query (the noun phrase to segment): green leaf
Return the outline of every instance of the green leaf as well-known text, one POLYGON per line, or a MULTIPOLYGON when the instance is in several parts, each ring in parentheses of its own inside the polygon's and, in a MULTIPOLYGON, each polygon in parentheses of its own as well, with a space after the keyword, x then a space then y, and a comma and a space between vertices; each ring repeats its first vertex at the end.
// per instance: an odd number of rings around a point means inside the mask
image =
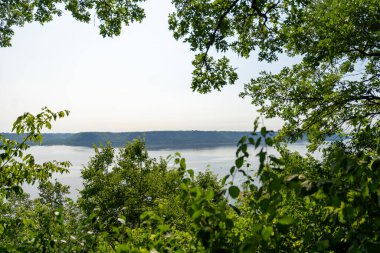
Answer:
POLYGON ((255 146, 255 148, 256 150, 261 143, 261 139, 263 138, 259 137, 256 141, 255 146))
POLYGON ((273 146, 274 141, 273 140, 272 138, 265 138, 265 141, 268 146, 273 146))
POLYGON ((242 151, 245 157, 246 156, 248 155, 247 150, 247 144, 243 144, 241 147, 242 151))
POLYGON ((266 156, 266 152, 262 151, 264 150, 262 148, 258 155, 259 157, 260 164, 263 164, 265 160, 266 156))
POLYGON ((272 226, 266 226, 268 227, 263 227, 265 228, 261 231, 263 232, 261 233, 264 240, 269 241, 271 236, 275 235, 274 234, 274 231, 272 226))
POLYGON ((242 144, 246 142, 247 138, 248 137, 244 136, 239 140, 238 144, 242 144))
POLYGON ((201 216, 202 215, 202 211, 200 210, 196 210, 192 215, 192 219, 195 220, 201 216))
POLYGON ((194 171, 190 169, 186 171, 189 173, 187 174, 189 174, 191 179, 194 179, 194 171))
POLYGON ((236 167, 235 169, 235 166, 232 166, 230 169, 230 175, 233 175, 235 171, 236 167))
POLYGON ((224 177, 223 178, 221 182, 222 185, 225 185, 227 180, 230 176, 231 175, 227 175, 224 177))
POLYGON ((232 186, 230 187, 229 188, 229 194, 232 198, 236 199, 239 195, 240 193, 240 189, 236 186, 232 186))
POLYGON ((240 209, 235 206, 231 204, 228 205, 239 215, 241 215, 241 211, 239 210, 240 209))
POLYGON ((295 219, 293 217, 289 216, 284 216, 278 220, 278 223, 282 225, 290 225, 294 223, 295 221, 295 219))
POLYGON ((235 164, 237 168, 241 168, 244 162, 244 157, 239 157, 239 158, 235 160, 235 164))
POLYGON ((263 137, 265 137, 266 136, 268 132, 266 128, 267 127, 262 127, 260 132, 263 137))
POLYGON ((182 169, 186 169, 186 165, 185 158, 181 158, 180 163, 181 170, 182 169))

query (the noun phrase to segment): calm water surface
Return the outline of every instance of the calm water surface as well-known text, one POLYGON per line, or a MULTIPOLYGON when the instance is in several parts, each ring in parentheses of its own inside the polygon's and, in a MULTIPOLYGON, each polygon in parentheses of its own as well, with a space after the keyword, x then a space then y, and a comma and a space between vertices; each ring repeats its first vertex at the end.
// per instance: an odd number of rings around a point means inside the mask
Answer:
MULTIPOLYGON (((95 154, 93 148, 66 146, 34 146, 30 148, 30 153, 34 155, 37 162, 40 163, 53 160, 62 161, 70 161, 72 165, 68 174, 55 174, 54 177, 58 179, 60 182, 70 186, 71 198, 76 199, 78 195, 78 191, 82 189, 81 170, 85 166, 86 166, 90 158, 95 154)), ((186 159, 187 167, 188 168, 194 169, 195 172, 204 171, 208 169, 216 174, 221 178, 225 175, 229 173, 229 169, 234 165, 236 146, 228 146, 226 147, 220 147, 204 149, 164 150, 156 150, 148 151, 150 157, 158 158, 161 157, 165 158, 178 152, 186 159)), ((255 151, 248 151, 251 155, 250 161, 251 165, 251 174, 258 166, 258 158, 252 154, 259 152, 259 150, 255 151)), ((306 149, 305 144, 293 144, 288 147, 303 154, 306 154, 306 149)), ((38 197, 37 186, 24 185, 24 189, 34 197, 38 197)), ((235 179, 235 183, 242 182, 243 178, 238 176, 235 179)), ((268 148, 268 153, 273 154, 276 153, 272 148, 268 148)), ((172 162, 168 164, 172 167, 172 162)))

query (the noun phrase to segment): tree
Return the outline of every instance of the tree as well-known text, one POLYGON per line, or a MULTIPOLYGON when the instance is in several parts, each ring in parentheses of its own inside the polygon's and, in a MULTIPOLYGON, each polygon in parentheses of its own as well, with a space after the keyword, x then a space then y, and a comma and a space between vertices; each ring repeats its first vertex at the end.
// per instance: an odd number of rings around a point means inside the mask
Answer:
MULTIPOLYGON (((299 63, 282 69, 279 73, 264 72, 246 84, 242 97, 250 97, 265 117, 280 117, 286 123, 274 142, 263 127, 261 131, 261 138, 243 137, 238 144, 236 161, 224 183, 238 172, 247 176, 244 190, 234 185, 225 184, 226 190, 232 198, 236 199, 236 205, 215 201, 215 193, 193 185, 194 176, 190 169, 181 184, 181 195, 189 207, 187 214, 192 223, 188 236, 194 243, 188 248, 208 252, 233 251, 240 252, 285 251, 304 252, 328 251, 351 252, 377 252, 380 247, 379 185, 380 179, 380 136, 379 126, 380 52, 379 48, 380 24, 380 6, 376 0, 277 0, 217 0, 213 1, 173 0, 176 11, 169 16, 169 26, 175 38, 190 44, 192 50, 196 52, 192 85, 193 90, 204 93, 235 83, 238 77, 225 54, 229 50, 247 58, 257 49, 259 61, 275 62, 281 54, 299 58, 299 63), (282 147, 278 140, 297 140, 306 133, 313 151, 329 136, 336 138, 325 146, 322 159, 317 160, 310 155, 303 157, 282 147), (254 184, 251 175, 246 175, 242 167, 249 166, 247 146, 261 147, 261 139, 267 146, 276 145, 280 153, 280 157, 268 156, 263 146, 258 154, 260 162, 257 173, 261 185, 254 184), (212 51, 222 54, 221 58, 216 58, 212 51)), ((102 1, 83 1, 80 9, 70 10, 74 15, 84 13, 95 7, 99 18, 103 21, 100 32, 104 35, 118 34, 122 22, 143 19, 142 11, 135 2, 122 11, 118 12, 121 1, 113 1, 109 5, 102 1)), ((9 46, 10 26, 32 21, 31 16, 39 18, 38 8, 30 11, 22 11, 23 2, 5 1, 0 12, 2 46, 9 46), (19 13, 30 13, 21 19, 19 13)), ((168 234, 168 229, 155 212, 141 215, 161 224, 156 226, 158 238, 149 249, 162 248, 174 250, 178 234, 168 234)), ((107 156, 100 160, 101 178, 108 178, 107 166, 113 161, 107 156)), ((46 11, 44 22, 57 12, 53 3, 46 11)), ((105 185, 102 180, 92 191, 96 192, 105 185)), ((138 175, 142 175, 143 169, 137 163, 138 175)), ((143 198, 138 198, 137 207, 141 207, 143 198)), ((146 239, 152 230, 148 229, 144 233, 146 239)), ((179 161, 181 168, 185 168, 183 160, 179 161)), ((140 190, 136 196, 142 196, 140 190)))
POLYGON ((141 140, 137 139, 120 149, 118 154, 115 158, 115 151, 110 144, 95 150, 95 155, 90 161, 87 167, 82 171, 82 175, 84 182, 84 187, 80 194, 79 205, 87 216, 96 215, 100 224, 108 224, 106 230, 120 223, 118 220, 121 216, 129 227, 138 227, 140 224, 140 216, 143 212, 148 211, 157 210, 159 205, 168 201, 172 204, 175 204, 174 196, 178 189, 182 175, 177 170, 168 170, 167 165, 165 160, 156 161, 154 158, 149 158, 145 147, 145 143, 141 140))
POLYGON ((53 185, 49 181, 53 173, 61 173, 68 172, 69 162, 60 162, 54 161, 37 164, 32 154, 23 154, 28 151, 30 143, 41 143, 43 138, 41 131, 45 128, 51 129, 51 122, 68 115, 68 111, 53 112, 47 108, 42 108, 42 112, 35 115, 27 113, 17 118, 12 129, 18 136, 17 140, 8 139, 0 135, 0 240, 0 251, 8 252, 49 251, 58 251, 65 247, 71 247, 72 243, 67 244, 73 231, 69 229, 73 222, 68 222, 76 218, 68 219, 73 211, 72 201, 68 201, 64 196, 68 191, 68 187, 57 182, 53 185), (23 192, 21 185, 25 183, 33 184, 39 181, 40 199, 29 200, 29 195, 23 192))
MULTIPOLYGON (((95 155, 82 171, 84 186, 77 204, 84 215, 82 219, 82 230, 94 233, 93 241, 97 251, 101 251, 99 240, 105 240, 107 247, 107 251, 117 248, 120 243, 130 250, 140 247, 147 248, 153 245, 166 245, 160 239, 174 242, 169 248, 194 247, 186 239, 195 240, 192 236, 191 222, 194 217, 193 213, 198 209, 192 199, 196 200, 198 205, 209 208, 201 211, 213 217, 212 207, 217 210, 216 206, 223 211, 226 203, 220 182, 211 172, 207 171, 195 177, 193 171, 191 179, 186 181, 184 177, 186 167, 184 158, 179 159, 178 155, 174 158, 175 164, 180 164, 180 169, 168 167, 167 161, 162 159, 158 160, 149 157, 143 140, 136 139, 132 142, 128 143, 115 154, 115 149, 109 144, 95 149, 95 155), (157 236, 162 238, 153 241, 151 233, 160 231, 157 236), (173 235, 173 239, 167 235, 169 230, 173 235), (183 184, 183 180, 187 182, 186 188, 183 184)), ((216 228, 219 224, 213 224, 216 228)))
POLYGON ((38 22, 42 24, 49 22, 56 16, 61 16, 64 10, 70 12, 75 19, 79 21, 89 23, 93 10, 100 22, 99 26, 100 34, 104 37, 111 37, 115 35, 119 35, 123 24, 127 25, 134 22, 140 22, 145 16, 143 9, 138 5, 145 0, 122 0, 112 1, 90 0, 19 0, 5 0, 0 2, 0 47, 4 47, 11 46, 11 37, 14 35, 13 26, 23 26, 25 23, 38 22))
POLYGON ((48 180, 54 172, 58 172, 63 173, 68 171, 67 169, 71 164, 68 162, 60 162, 54 161, 41 164, 36 163, 33 155, 23 153, 28 150, 30 142, 41 143, 43 138, 41 131, 44 128, 51 129, 51 121, 67 116, 70 112, 66 111, 53 112, 47 108, 43 108, 41 113, 34 115, 27 113, 17 118, 12 129, 18 135, 22 141, 7 139, 0 134, 0 198, 7 196, 13 191, 16 192, 22 192, 21 184, 26 183, 33 184, 37 181, 43 182, 48 180))
POLYGON ((223 85, 235 83, 236 74, 225 56, 215 61, 210 54, 210 48, 222 53, 230 50, 242 57, 249 57, 253 51, 258 50, 259 61, 275 62, 280 54, 285 54, 290 57, 299 56, 302 62, 293 66, 287 66, 278 73, 263 72, 260 77, 252 79, 246 86, 242 96, 252 98, 252 103, 260 108, 260 112, 267 117, 279 117, 285 121, 283 132, 293 140, 300 137, 304 132, 308 133, 311 140, 320 141, 328 135, 336 134, 342 131, 356 130, 376 122, 379 112, 379 58, 380 8, 376 0, 346 1, 328 0, 310 1, 306 0, 288 1, 172 1, 178 10, 170 16, 169 22, 175 38, 182 39, 191 45, 192 49, 198 53, 193 63, 195 67, 193 74, 192 88, 202 93, 208 92, 213 89, 220 89, 223 85))
MULTIPOLYGON (((259 110, 265 117, 280 117, 285 123, 277 139, 296 141, 306 133, 313 151, 330 135, 335 138, 323 152, 323 157, 319 161, 308 157, 304 158, 283 148, 279 149, 281 157, 268 157, 263 149, 259 154, 261 164, 257 172, 262 185, 258 188, 247 178, 247 190, 244 201, 249 209, 242 208, 242 214, 247 214, 250 230, 241 230, 240 238, 245 238, 240 245, 249 252, 262 251, 285 251, 291 249, 295 251, 332 251, 369 252, 379 248, 379 224, 374 221, 378 219, 379 176, 377 167, 379 156, 379 87, 379 63, 380 7, 376 1, 341 1, 329 0, 309 1, 305 0, 287 1, 173 1, 177 10, 169 18, 170 29, 174 31, 174 37, 188 43, 197 54, 193 63, 194 67, 192 89, 204 93, 235 83, 237 76, 227 57, 216 59, 210 53, 212 49, 222 54, 230 50, 242 57, 249 57, 253 51, 258 50, 259 61, 275 62, 280 54, 299 58, 301 63, 283 68, 279 73, 264 72, 246 84, 242 97, 251 97, 253 104, 259 106, 259 110)), ((241 141, 237 154, 236 167, 241 168, 248 156, 247 145, 259 146, 255 140, 247 137, 241 141)), ((238 187, 229 187, 231 196, 238 196, 238 187)))

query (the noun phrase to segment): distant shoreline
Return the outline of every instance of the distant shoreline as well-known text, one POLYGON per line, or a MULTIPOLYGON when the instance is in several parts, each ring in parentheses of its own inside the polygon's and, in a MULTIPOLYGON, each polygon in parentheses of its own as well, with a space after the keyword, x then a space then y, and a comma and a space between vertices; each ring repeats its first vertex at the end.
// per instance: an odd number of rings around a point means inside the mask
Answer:
MULTIPOLYGON (((120 132, 116 133, 108 132, 91 132, 69 133, 49 133, 43 134, 43 141, 41 145, 44 146, 60 145, 71 146, 92 147, 95 145, 105 145, 108 141, 115 147, 121 147, 134 139, 139 138, 145 139, 147 148, 152 150, 161 149, 184 149, 205 148, 209 148, 227 146, 236 146, 238 142, 242 137, 251 134, 247 131, 165 131, 147 131, 145 132, 120 132)), ((17 135, 13 133, 1 133, 5 138, 21 141, 25 135, 17 135)), ((33 143, 28 143, 31 145, 40 145, 33 143)))

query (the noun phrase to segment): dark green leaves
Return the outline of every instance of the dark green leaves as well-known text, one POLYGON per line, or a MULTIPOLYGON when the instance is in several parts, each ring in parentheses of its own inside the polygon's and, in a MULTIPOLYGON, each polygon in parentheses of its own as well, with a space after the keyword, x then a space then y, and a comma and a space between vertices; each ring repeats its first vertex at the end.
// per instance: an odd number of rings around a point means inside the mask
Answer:
POLYGON ((230 186, 228 190, 229 193, 232 198, 236 199, 239 195, 240 193, 240 189, 236 186, 230 186))
POLYGON ((144 10, 139 5, 140 2, 144 2, 144 0, 118 0, 116 1, 111 1, 107 2, 99 1, 95 1, 95 6, 97 17, 100 22, 99 29, 100 27, 100 34, 104 37, 111 37, 120 35, 121 30, 123 25, 127 26, 131 23, 137 22, 141 22, 145 18, 145 14, 144 10))
POLYGON ((193 62, 195 68, 193 72, 193 78, 191 86, 192 89, 201 93, 207 93, 214 89, 220 91, 222 87, 228 84, 234 84, 237 79, 237 75, 234 68, 229 65, 229 58, 223 57, 215 61, 214 58, 205 54, 198 54, 193 62))
POLYGON ((4 47, 11 46, 11 38, 14 34, 13 30, 16 25, 20 27, 25 24, 35 21, 43 24, 51 21, 56 16, 60 16, 64 10, 69 11, 76 20, 88 23, 91 19, 91 13, 94 12, 99 23, 100 34, 104 37, 110 37, 119 35, 123 25, 128 25, 135 22, 141 22, 145 17, 145 11, 140 7, 140 3, 145 0, 127 0, 105 1, 96 0, 92 1, 87 1, 72 0, 68 1, 52 0, 36 0, 24 1, 1 1, 0 6, 0 47, 4 47))
POLYGON ((241 168, 243 165, 244 161, 244 157, 239 157, 239 158, 235 160, 235 164, 237 168, 241 168))

